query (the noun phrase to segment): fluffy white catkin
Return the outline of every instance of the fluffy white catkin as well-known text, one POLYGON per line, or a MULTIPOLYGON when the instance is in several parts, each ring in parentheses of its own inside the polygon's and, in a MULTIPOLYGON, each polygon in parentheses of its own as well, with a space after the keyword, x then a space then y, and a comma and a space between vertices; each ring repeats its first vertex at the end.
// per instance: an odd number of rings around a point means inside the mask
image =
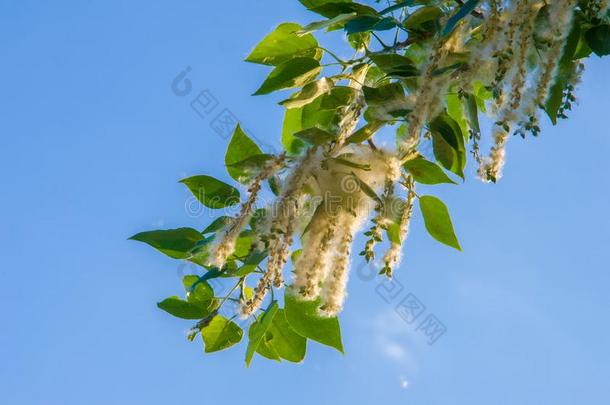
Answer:
POLYGON ((549 19, 553 24, 551 32, 553 39, 552 45, 543 56, 536 92, 536 97, 534 103, 534 108, 545 103, 548 97, 549 90, 552 84, 553 79, 556 75, 559 61, 561 57, 567 36, 569 34, 574 14, 574 8, 577 2, 576 0, 557 0, 550 3, 549 15, 549 19))
POLYGON ((408 236, 409 229, 413 210, 413 205, 416 194, 415 193, 415 185, 412 177, 407 177, 407 200, 401 215, 399 222, 399 243, 391 243, 390 247, 384 256, 383 261, 383 267, 382 272, 388 277, 392 277, 394 271, 400 263, 402 255, 402 248, 408 236))
POLYGON ((523 93, 527 79, 527 58, 531 43, 535 20, 538 1, 522 1, 522 6, 517 8, 521 14, 515 15, 515 21, 511 22, 515 27, 513 53, 513 64, 510 96, 501 108, 498 118, 498 121, 493 130, 493 145, 489 157, 483 161, 479 169, 479 176, 486 181, 497 181, 501 176, 506 154, 506 146, 509 136, 511 123, 518 119, 518 111, 521 105, 523 93))
POLYGON ((320 308, 320 313, 325 316, 334 316, 341 312, 346 296, 346 289, 349 272, 351 248, 354 231, 359 221, 357 217, 348 212, 341 212, 333 249, 333 255, 329 270, 324 283, 320 297, 322 305, 320 308))
POLYGON ((329 267, 329 261, 332 255, 332 245, 337 229, 337 215, 321 213, 319 217, 315 219, 317 223, 313 226, 304 242, 301 254, 295 263, 294 278, 293 286, 296 293, 306 300, 312 300, 318 297, 320 292, 320 284, 324 278, 329 267), (319 229, 324 227, 325 225, 327 229, 319 229))
POLYGON ((218 241, 213 244, 210 254, 210 260, 209 264, 219 268, 224 266, 228 257, 234 252, 236 241, 242 231, 248 223, 254 210, 254 206, 258 197, 263 181, 275 174, 282 166, 285 160, 285 154, 281 154, 269 162, 264 168, 259 175, 257 175, 248 188, 249 195, 247 200, 241 206, 239 215, 219 233, 217 237, 218 241))

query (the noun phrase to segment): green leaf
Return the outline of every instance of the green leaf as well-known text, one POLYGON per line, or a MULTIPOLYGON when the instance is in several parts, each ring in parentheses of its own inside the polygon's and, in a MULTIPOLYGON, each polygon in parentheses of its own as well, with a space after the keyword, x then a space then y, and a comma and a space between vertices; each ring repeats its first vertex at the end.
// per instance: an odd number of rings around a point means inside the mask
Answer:
POLYGON ((347 140, 348 143, 360 143, 365 141, 371 138, 384 124, 378 121, 373 121, 368 123, 359 129, 350 136, 347 140))
POLYGON ((361 16, 359 17, 353 18, 345 24, 345 30, 348 34, 352 34, 371 31, 382 31, 389 30, 396 27, 396 23, 393 18, 387 17, 382 18, 371 16, 361 16))
POLYGON ((233 222, 233 218, 228 216, 221 216, 217 218, 201 232, 204 234, 214 233, 222 229, 232 222, 233 222))
POLYGON ((431 185, 444 183, 457 184, 452 180, 450 179, 440 167, 436 164, 427 160, 424 157, 420 156, 406 162, 404 165, 405 169, 411 174, 416 181, 422 184, 427 184, 431 185))
POLYGON ((294 251, 293 251, 291 255, 291 263, 292 263, 294 267, 294 265, 302 253, 302 249, 298 249, 294 251))
POLYGON ((204 205, 213 209, 218 209, 228 207, 239 203, 240 199, 240 194, 238 190, 233 187, 210 176, 204 175, 200 175, 187 178, 180 181, 181 183, 185 184, 196 198, 204 205))
POLYGON ((254 211, 249 222, 250 227, 254 231, 260 231, 266 222, 269 213, 266 208, 259 208, 254 211))
POLYGON ((272 192, 275 196, 279 196, 281 192, 281 180, 279 176, 275 175, 271 176, 268 180, 269 187, 272 192))
POLYGON ((562 56, 558 64, 563 65, 572 61, 574 56, 576 52, 582 37, 582 32, 580 24, 574 22, 570 31, 564 45, 562 56))
POLYGON ((468 93, 466 96, 466 104, 468 120, 469 127, 476 133, 481 133, 478 115, 478 110, 477 97, 472 94, 468 93))
POLYGON ((581 31, 581 35, 578 43, 574 53, 572 56, 572 60, 576 60, 585 58, 589 56, 593 52, 589 45, 588 44, 586 38, 586 32, 581 31))
POLYGON ((303 4, 307 3, 311 4, 306 6, 309 10, 328 18, 333 18, 341 14, 355 13, 360 16, 366 15, 375 16, 379 15, 374 8, 360 4, 351 2, 351 0, 343 1, 339 0, 327 1, 320 0, 316 1, 315 0, 311 1, 300 0, 303 4))
POLYGON ((250 326, 249 333, 249 342, 247 348, 245 359, 246 365, 249 366, 253 357, 270 326, 279 308, 277 301, 273 301, 267 310, 250 326))
POLYGON ((306 26, 300 31, 297 33, 300 35, 305 35, 317 30, 319 30, 331 27, 335 25, 339 25, 356 17, 356 13, 352 13, 340 14, 333 18, 321 21, 311 23, 306 26))
POLYGON ((418 76, 419 72, 413 63, 413 61, 408 57, 396 54, 372 54, 368 56, 383 72, 390 76, 405 78, 418 76))
POLYGON ((313 80, 320 72, 322 68, 317 60, 309 57, 299 57, 285 62, 277 66, 270 74, 259 89, 253 95, 261 95, 270 93, 277 90, 302 86, 313 80))
POLYGON ((274 353, 283 359, 293 362, 300 362, 304 359, 306 352, 306 338, 300 335, 291 327, 286 318, 286 315, 284 309, 279 309, 274 318, 268 332, 271 336, 270 340, 266 342, 268 347, 272 348, 274 353))
MULTIPOLYGON (((462 61, 447 65, 437 69, 432 72, 432 76, 435 77, 439 76, 451 71, 456 71, 463 67, 466 63, 467 62, 462 61)), ((468 55, 464 53, 459 54, 455 53, 451 56, 462 57, 462 55, 468 55)))
POLYGON ((440 136, 456 150, 460 150, 464 149, 464 137, 462 133, 461 128, 455 120, 447 114, 443 113, 438 116, 428 124, 432 133, 440 136))
POLYGON ((240 234, 236 241, 235 247, 234 256, 238 258, 242 258, 247 256, 251 250, 253 238, 255 232, 251 230, 243 230, 240 234))
POLYGON ((352 103, 355 98, 357 93, 355 89, 351 87, 345 86, 338 86, 333 88, 327 93, 321 96, 320 109, 323 110, 335 110, 341 107, 347 106, 352 103))
POLYGON ((555 126, 557 123, 558 113, 563 103, 563 93, 570 77, 578 66, 578 62, 573 61, 573 57, 576 53, 580 42, 582 38, 582 34, 580 24, 574 23, 565 43, 562 56, 559 62, 559 68, 549 91, 548 97, 543 108, 555 126))
POLYGON ((317 127, 325 130, 329 132, 334 132, 335 129, 336 131, 338 118, 340 114, 334 110, 325 110, 321 108, 325 95, 321 95, 315 99, 315 100, 303 107, 301 118, 301 128, 303 129, 317 127))
POLYGON ((239 124, 236 127, 228 146, 225 158, 225 163, 228 172, 231 177, 239 182, 243 182, 246 174, 243 169, 231 166, 233 165, 255 155, 259 155, 263 153, 256 144, 241 128, 239 124))
POLYGON ((461 129, 462 135, 468 134, 468 123, 466 119, 464 110, 463 101, 458 95, 457 93, 451 93, 446 96, 447 104, 447 111, 448 115, 456 121, 461 129))
POLYGON ((366 101, 368 105, 382 105, 389 102, 402 102, 405 98, 403 86, 399 83, 391 83, 376 88, 374 87, 363 86, 362 88, 366 101))
POLYGON ((166 299, 156 304, 159 308, 176 317, 184 319, 201 319, 209 315, 208 307, 197 302, 191 302, 185 301, 175 295, 166 299))
POLYGON ((335 139, 336 136, 324 130, 314 127, 297 132, 294 136, 303 140, 313 145, 317 145, 317 146, 325 144, 335 139))
POLYGON ((291 328, 297 333, 302 336, 334 348, 343 353, 343 345, 341 339, 341 335, 338 317, 322 317, 317 313, 320 306, 320 300, 310 301, 301 301, 287 291, 285 292, 285 311, 286 319, 291 328))
POLYGON ((390 198, 385 200, 383 206, 383 218, 386 220, 388 224, 385 228, 386 233, 390 242, 396 244, 400 244, 402 243, 400 235, 400 223, 402 215, 407 205, 406 201, 396 196, 391 196, 390 198))
POLYGON ((350 3, 353 1, 351 0, 299 0, 299 2, 303 4, 306 8, 310 9, 318 7, 325 5, 329 3, 333 4, 336 3, 350 3))
POLYGON ((466 163, 466 154, 463 135, 457 122, 447 114, 443 113, 430 122, 429 126, 433 139, 434 154, 437 160, 448 170, 458 175, 463 179, 464 175, 463 171, 466 163))
POLYGON ((482 83, 476 80, 473 85, 473 89, 478 109, 483 112, 487 112, 485 102, 493 98, 493 93, 482 83))
POLYGON ((197 283, 200 283, 209 280, 221 277, 224 273, 219 269, 215 267, 214 267, 207 271, 206 273, 199 277, 197 283))
POLYGON ((204 304, 207 309, 210 305, 214 298, 214 292, 212 288, 207 281, 201 281, 199 276, 195 275, 188 275, 183 278, 183 285, 187 295, 187 301, 193 303, 199 303, 204 304))
POLYGON ((436 31, 438 28, 438 21, 444 15, 441 9, 435 6, 426 6, 418 9, 414 12, 405 20, 403 24, 408 30, 419 31, 436 31))
POLYGON ((467 0, 452 17, 450 17, 443 31, 443 36, 449 35, 453 30, 458 22, 465 17, 471 13, 476 7, 481 0, 467 0))
POLYGON ((273 155, 267 154, 256 154, 248 157, 241 161, 228 165, 227 164, 227 169, 234 169, 238 171, 240 176, 240 180, 243 184, 247 184, 251 182, 265 167, 268 162, 273 159, 273 155))
POLYGON ((243 266, 235 271, 227 275, 233 277, 242 277, 247 275, 255 271, 257 267, 267 256, 267 252, 263 251, 252 250, 248 255, 243 262, 243 266))
POLYGON ((370 123, 377 121, 392 121, 397 118, 406 116, 410 110, 406 108, 408 104, 405 97, 402 85, 398 83, 391 83, 375 88, 364 86, 363 89, 366 101, 369 107, 365 113, 365 119, 370 123))
POLYGON ((234 345, 241 341, 243 334, 243 330, 238 325, 231 321, 220 315, 216 315, 211 321, 208 326, 204 327, 201 331, 202 339, 205 345, 205 352, 207 353, 219 351, 225 349, 234 345))
POLYGON ((281 362, 281 358, 272 346, 271 343, 273 336, 270 332, 267 332, 261 341, 257 349, 257 353, 271 360, 275 360, 276 361, 281 362))
POLYGON ((334 84, 329 78, 323 78, 322 79, 309 83, 303 87, 303 89, 280 103, 282 105, 288 109, 298 108, 310 103, 320 95, 328 93, 334 84))
POLYGON ((554 82, 549 91, 548 97, 545 104, 544 109, 554 126, 557 124, 557 120, 558 114, 560 108, 563 103, 563 92, 566 82, 557 76, 554 82))
POLYGON ((206 267, 208 262, 209 252, 209 246, 213 241, 216 235, 211 235, 200 241, 194 246, 191 252, 191 256, 187 259, 192 262, 200 265, 206 267))
POLYGON ((348 41, 351 47, 357 51, 361 51, 367 48, 370 43, 371 33, 369 32, 365 32, 363 33, 351 34, 347 36, 348 41))
POLYGON ((585 35, 586 42, 596 55, 601 56, 610 55, 610 25, 604 24, 589 29, 585 35))
POLYGON ((203 235, 194 229, 190 228, 180 228, 176 229, 147 231, 139 233, 128 239, 143 242, 160 251, 170 257, 177 259, 184 259, 189 257, 192 249, 196 247, 198 242, 204 240, 203 235))
POLYGON ((420 208, 424 218, 426 229, 433 238, 442 243, 461 251, 461 248, 454 231, 451 219, 446 205, 438 198, 431 196, 423 196, 419 198, 420 208))
POLYGON ((301 140, 295 137, 294 134, 302 130, 302 119, 303 107, 286 110, 282 131, 282 136, 281 138, 282 144, 288 153, 295 155, 305 147, 305 143, 301 140))
POLYGON ((317 49, 318 44, 315 38, 311 34, 300 36, 296 33, 302 30, 301 25, 294 23, 282 23, 274 31, 266 36, 255 48, 252 52, 245 60, 249 62, 270 65, 278 65, 296 57, 315 57, 319 54, 317 49))

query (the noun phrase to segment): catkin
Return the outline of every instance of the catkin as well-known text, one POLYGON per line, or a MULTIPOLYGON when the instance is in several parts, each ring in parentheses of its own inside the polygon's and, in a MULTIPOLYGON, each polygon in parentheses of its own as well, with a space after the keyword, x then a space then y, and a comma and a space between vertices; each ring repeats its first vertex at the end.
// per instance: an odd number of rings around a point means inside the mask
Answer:
POLYGON ((341 219, 336 237, 336 244, 333 251, 334 255, 330 264, 330 268, 326 278, 320 295, 321 301, 320 314, 327 316, 334 316, 341 312, 346 296, 346 289, 349 271, 350 258, 354 227, 357 221, 357 217, 348 212, 340 212, 341 219))
POLYGON ((218 238, 218 242, 212 247, 210 255, 210 265, 220 268, 224 266, 228 257, 234 252, 236 241, 241 232, 248 223, 252 215, 263 181, 274 175, 283 165, 286 157, 285 154, 281 154, 266 165, 259 175, 257 175, 248 188, 249 193, 248 198, 241 206, 239 215, 229 224, 222 230, 218 238))
POLYGON ((391 278, 397 266, 400 264, 402 248, 408 236, 409 229, 413 210, 413 205, 416 194, 415 193, 415 187, 413 179, 409 176, 406 180, 407 200, 400 217, 399 224, 399 242, 397 243, 391 242, 390 247, 384 256, 383 263, 382 273, 391 278))

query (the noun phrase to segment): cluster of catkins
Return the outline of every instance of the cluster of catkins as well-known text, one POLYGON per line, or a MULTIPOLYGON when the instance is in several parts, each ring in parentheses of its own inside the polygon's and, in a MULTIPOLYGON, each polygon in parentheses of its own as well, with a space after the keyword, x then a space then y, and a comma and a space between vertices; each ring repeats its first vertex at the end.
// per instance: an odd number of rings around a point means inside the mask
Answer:
MULTIPOLYGON (((543 0, 518 0, 514 1, 488 0, 483 7, 487 17, 480 28, 480 41, 469 41, 470 26, 466 23, 457 28, 449 39, 439 38, 430 57, 415 98, 415 108, 410 118, 406 150, 418 144, 423 125, 443 109, 444 96, 453 85, 463 89, 472 89, 474 79, 489 84, 493 91, 492 117, 495 121, 492 136, 492 146, 488 156, 480 157, 477 141, 475 156, 479 164, 479 175, 482 180, 495 182, 500 178, 505 161, 506 144, 512 132, 524 134, 526 130, 536 134, 540 131, 538 124, 538 111, 547 101, 550 89, 556 76, 564 47, 571 27, 577 0, 556 0, 548 3, 543 0), (465 68, 453 76, 434 74, 441 68, 448 65, 453 52, 468 52, 470 56, 465 68), (536 18, 544 6, 548 24, 539 27, 536 24, 536 18), (533 68, 528 62, 534 52, 540 60, 533 68)), ((579 82, 583 65, 577 65, 569 80, 572 87, 579 82)), ((599 1, 596 10, 600 16, 608 10, 608 1, 599 1)))
MULTIPOLYGON (((346 294, 346 285, 349 272, 351 250, 353 237, 372 211, 384 202, 372 199, 362 188, 366 187, 376 190, 397 182, 401 176, 401 163, 395 153, 379 148, 347 143, 346 139, 355 130, 364 106, 361 84, 367 73, 367 67, 359 67, 349 85, 360 93, 355 101, 341 112, 337 139, 328 145, 310 147, 300 156, 289 159, 283 154, 269 161, 260 173, 250 184, 248 198, 242 205, 237 218, 220 231, 210 249, 209 264, 222 268, 234 250, 237 239, 255 211, 255 204, 261 189, 262 182, 281 171, 287 171, 277 200, 266 209, 267 214, 255 230, 258 237, 253 248, 268 252, 267 268, 254 289, 253 295, 242 303, 240 311, 243 317, 249 317, 259 309, 270 289, 283 286, 283 268, 288 259, 295 235, 301 233, 301 253, 294 258, 293 281, 289 291, 304 300, 320 300, 320 315, 334 316, 341 311, 346 294)), ((392 246, 389 261, 397 264, 399 247, 392 246)))
MULTIPOLYGON (((288 291, 301 299, 319 302, 320 315, 333 316, 341 311, 345 298, 353 236, 372 212, 376 212, 363 255, 369 260, 374 246, 381 238, 381 231, 387 224, 387 207, 383 206, 401 193, 405 197, 397 215, 398 241, 393 240, 383 258, 383 273, 390 276, 400 261, 402 245, 407 235, 415 196, 413 179, 401 170, 401 164, 415 156, 427 122, 443 110, 446 95, 454 86, 471 91, 475 78, 493 87, 493 128, 491 149, 487 157, 476 155, 479 165, 479 175, 485 181, 495 181, 500 177, 505 158, 505 148, 510 132, 522 127, 537 128, 537 110, 547 99, 570 28, 577 0, 521 0, 511 1, 489 0, 480 7, 486 18, 475 34, 467 19, 463 20, 450 36, 436 38, 429 57, 422 68, 417 90, 409 96, 413 111, 408 115, 407 134, 395 152, 366 145, 349 144, 345 141, 355 130, 365 104, 361 88, 367 73, 367 65, 354 69, 349 84, 359 96, 341 112, 342 118, 337 127, 337 138, 326 145, 312 146, 297 157, 278 156, 270 160, 249 186, 249 196, 236 219, 218 234, 211 249, 210 264, 222 268, 233 251, 238 237, 251 218, 263 182, 281 172, 285 172, 280 194, 272 205, 266 208, 267 216, 257 233, 256 249, 268 252, 267 267, 260 278, 251 297, 243 299, 240 310, 242 317, 249 317, 259 309, 270 289, 283 286, 283 268, 289 257, 295 236, 301 234, 301 252, 294 260, 292 282, 288 291), (452 63, 453 54, 469 53, 469 62, 455 74, 437 74, 439 69, 452 63), (548 26, 537 27, 534 20, 543 6, 548 8, 548 26), (528 63, 531 52, 537 52, 541 62, 532 67, 528 63), (382 195, 377 201, 367 193, 364 186, 382 195), (544 49, 534 50, 533 40, 544 44, 544 49)), ((599 13, 607 9, 607 1, 602 1, 599 13)))
MULTIPOLYGON (((501 1, 489 1, 490 18, 484 24, 483 42, 476 51, 477 59, 471 68, 480 76, 485 77, 485 73, 492 75, 495 121, 492 132, 493 144, 488 156, 479 159, 479 176, 485 181, 496 181, 500 178, 505 161, 506 145, 512 131, 523 134, 528 130, 535 135, 539 132, 538 113, 548 99, 550 89, 557 74, 563 50, 572 25, 577 0, 559 0, 548 2, 537 0, 518 0, 505 7, 501 1), (542 7, 546 7, 548 24, 537 28, 536 19, 542 7), (533 68, 527 65, 532 52, 541 60, 533 68)), ((571 79, 575 85, 583 69, 578 69, 571 79)))

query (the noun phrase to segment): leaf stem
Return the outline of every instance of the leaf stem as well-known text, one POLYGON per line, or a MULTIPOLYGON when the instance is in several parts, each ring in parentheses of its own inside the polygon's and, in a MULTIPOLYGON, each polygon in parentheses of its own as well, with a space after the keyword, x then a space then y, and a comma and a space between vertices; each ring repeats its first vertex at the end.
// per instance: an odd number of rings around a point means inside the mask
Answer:
POLYGON ((317 48, 322 50, 329 54, 332 58, 333 57, 340 65, 345 66, 346 64, 347 63, 340 58, 334 53, 326 48, 318 46, 317 48))

